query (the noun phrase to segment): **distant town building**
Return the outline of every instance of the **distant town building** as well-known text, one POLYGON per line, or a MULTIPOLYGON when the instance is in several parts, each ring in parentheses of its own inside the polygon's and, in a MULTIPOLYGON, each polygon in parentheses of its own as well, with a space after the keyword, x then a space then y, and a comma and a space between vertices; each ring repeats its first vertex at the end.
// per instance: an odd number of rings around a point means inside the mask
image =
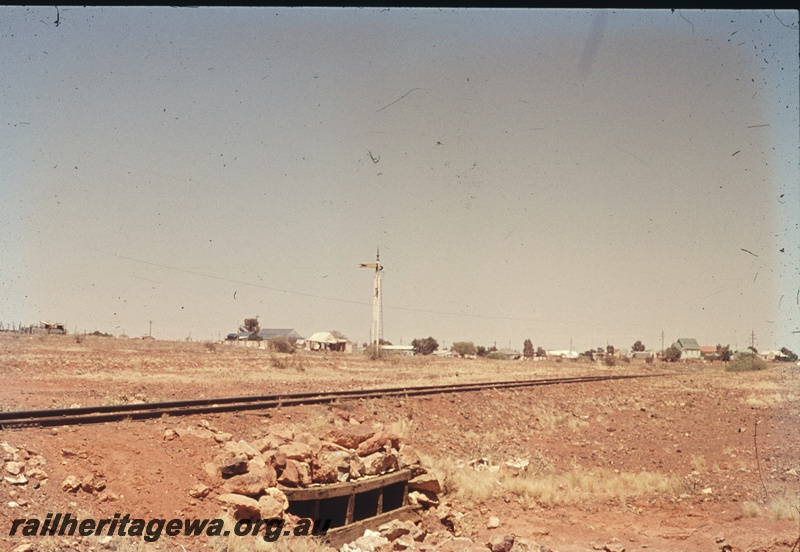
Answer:
POLYGON ((697 340, 693 338, 679 338, 674 345, 681 351, 680 359, 684 360, 701 359, 701 348, 697 340))

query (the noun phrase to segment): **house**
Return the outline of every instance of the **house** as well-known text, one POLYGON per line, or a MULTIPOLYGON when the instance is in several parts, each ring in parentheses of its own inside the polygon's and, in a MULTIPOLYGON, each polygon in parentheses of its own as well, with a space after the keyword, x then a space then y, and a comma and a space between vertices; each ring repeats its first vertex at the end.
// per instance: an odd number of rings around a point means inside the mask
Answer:
POLYGON ((701 349, 697 340, 693 338, 679 338, 673 345, 681 351, 680 358, 682 360, 701 359, 701 349))
POLYGON ((62 323, 58 322, 40 321, 40 329, 44 330, 47 335, 53 333, 58 334, 62 334, 66 335, 67 331, 65 325, 62 323))
POLYGON ((413 346, 409 345, 380 345, 380 351, 389 354, 395 354, 413 356, 415 353, 413 346))
POLYGON ((317 332, 305 340, 305 349, 312 351, 329 351, 352 352, 352 344, 349 343, 347 339, 337 338, 330 332, 317 332))
MULTIPOLYGON (((547 357, 552 358, 559 358, 574 359, 578 358, 578 352, 570 350, 551 350, 547 352, 547 357)), ((600 353, 604 356, 605 352, 600 353)), ((599 353, 595 353, 596 356, 599 353)))
POLYGON ((293 329, 266 329, 261 329, 256 334, 245 331, 241 331, 237 333, 229 333, 226 338, 226 340, 234 341, 253 340, 257 341, 261 340, 266 341, 274 337, 284 337, 293 343, 303 338, 293 329))
POLYGON ((707 345, 705 346, 700 346, 700 352, 701 358, 708 360, 719 360, 719 355, 716 346, 711 346, 707 345))
POLYGON ((512 360, 517 360, 522 358, 522 354, 518 351, 508 348, 501 348, 495 353, 502 355, 507 359, 512 360))

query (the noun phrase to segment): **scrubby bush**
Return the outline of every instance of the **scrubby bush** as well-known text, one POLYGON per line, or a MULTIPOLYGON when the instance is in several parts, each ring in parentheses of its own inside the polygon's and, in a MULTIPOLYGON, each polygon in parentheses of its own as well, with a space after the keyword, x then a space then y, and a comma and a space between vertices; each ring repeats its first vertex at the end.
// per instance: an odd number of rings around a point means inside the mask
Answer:
POLYGON ((753 354, 742 354, 740 355, 736 355, 728 364, 724 370, 735 372, 741 371, 752 371, 763 370, 768 367, 767 363, 760 356, 753 354))
POLYGON ((293 352, 293 347, 290 341, 284 336, 274 336, 268 340, 269 345, 271 350, 281 353, 289 353, 293 352))
POLYGON ((616 365, 617 360, 615 356, 610 354, 607 354, 604 358, 604 364, 607 366, 612 367, 616 365))
POLYGON ((473 342, 455 342, 451 347, 451 351, 460 356, 475 356, 477 353, 477 348, 473 342))
POLYGON ((494 360, 507 360, 508 358, 506 355, 497 351, 493 351, 493 352, 487 354, 486 358, 494 360))
POLYGON ((675 362, 679 360, 681 356, 681 351, 676 345, 672 345, 664 351, 664 360, 668 362, 675 362))

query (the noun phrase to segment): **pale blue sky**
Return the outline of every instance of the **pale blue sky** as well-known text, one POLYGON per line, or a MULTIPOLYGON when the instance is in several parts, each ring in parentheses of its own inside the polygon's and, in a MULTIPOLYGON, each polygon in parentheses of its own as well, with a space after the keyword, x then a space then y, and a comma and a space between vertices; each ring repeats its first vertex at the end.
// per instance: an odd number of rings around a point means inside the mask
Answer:
POLYGON ((303 335, 336 328, 360 343, 370 338, 372 274, 356 265, 373 260, 378 245, 384 262, 384 338, 397 343, 431 335, 448 344, 459 339, 519 348, 526 337, 547 348, 629 346, 638 338, 653 348, 681 337, 744 346, 753 330, 760 348, 800 345, 800 237, 797 13, 791 12, 481 10, 64 8, 39 8, 0 8, 0 192, 0 322, 58 320, 73 328, 145 335, 151 319, 156 337, 208 339, 234 330, 244 317, 259 315, 263 327, 292 327, 303 335))

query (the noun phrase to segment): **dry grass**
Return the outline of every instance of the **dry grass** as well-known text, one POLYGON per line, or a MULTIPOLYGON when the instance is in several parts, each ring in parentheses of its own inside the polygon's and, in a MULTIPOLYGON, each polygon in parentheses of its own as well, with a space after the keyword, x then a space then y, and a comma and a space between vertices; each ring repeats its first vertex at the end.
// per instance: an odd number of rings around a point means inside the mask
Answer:
POLYGON ((743 502, 742 507, 743 515, 748 518, 765 517, 775 520, 791 520, 800 521, 800 495, 793 493, 786 493, 782 495, 771 499, 764 506, 760 505, 754 502, 743 502))
POLYGON ((678 477, 648 471, 632 472, 622 472, 601 468, 586 468, 575 465, 565 471, 559 471, 540 453, 529 459, 527 467, 519 473, 504 466, 473 467, 446 459, 425 458, 424 460, 444 483, 445 491, 468 504, 478 503, 508 494, 516 496, 522 504, 529 508, 613 502, 625 505, 629 498, 658 495, 674 496, 683 489, 684 482, 678 477))

